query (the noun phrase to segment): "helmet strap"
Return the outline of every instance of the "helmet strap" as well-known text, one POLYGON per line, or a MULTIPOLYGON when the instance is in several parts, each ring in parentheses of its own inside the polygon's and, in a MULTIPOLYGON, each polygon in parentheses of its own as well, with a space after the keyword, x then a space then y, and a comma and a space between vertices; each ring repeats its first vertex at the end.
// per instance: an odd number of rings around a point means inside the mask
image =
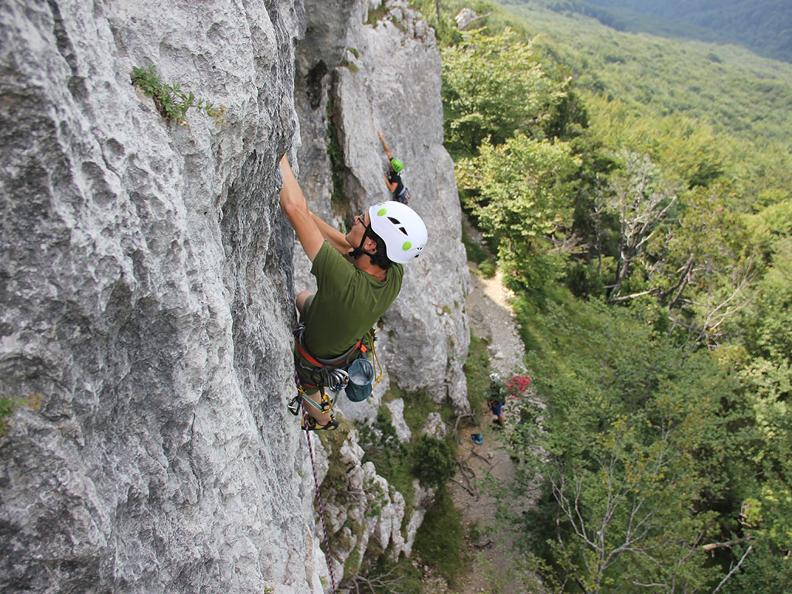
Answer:
POLYGON ((371 258, 371 254, 363 249, 363 246, 371 230, 371 225, 366 225, 365 229, 359 245, 358 247, 350 251, 348 255, 354 259, 357 259, 364 254, 370 256, 371 258))

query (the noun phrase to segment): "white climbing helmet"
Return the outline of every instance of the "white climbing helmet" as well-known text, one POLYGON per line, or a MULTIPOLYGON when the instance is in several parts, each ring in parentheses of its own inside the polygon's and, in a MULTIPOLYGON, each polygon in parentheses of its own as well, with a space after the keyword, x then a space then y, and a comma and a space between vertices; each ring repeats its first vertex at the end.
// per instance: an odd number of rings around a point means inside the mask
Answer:
POLYGON ((406 205, 395 201, 387 201, 382 203, 376 204, 369 208, 370 223, 371 229, 385 242, 387 258, 396 263, 408 263, 419 256, 427 242, 428 236, 426 226, 420 217, 413 209, 406 205))

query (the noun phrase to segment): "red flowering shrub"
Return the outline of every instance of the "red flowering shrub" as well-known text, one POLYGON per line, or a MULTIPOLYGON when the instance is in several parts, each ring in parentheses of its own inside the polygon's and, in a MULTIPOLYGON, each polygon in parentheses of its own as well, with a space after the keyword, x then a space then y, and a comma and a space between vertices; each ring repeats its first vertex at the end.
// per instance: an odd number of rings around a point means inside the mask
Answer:
POLYGON ((519 374, 513 376, 506 381, 504 385, 508 396, 516 397, 520 397, 524 395, 527 389, 532 384, 532 378, 526 374, 519 374))

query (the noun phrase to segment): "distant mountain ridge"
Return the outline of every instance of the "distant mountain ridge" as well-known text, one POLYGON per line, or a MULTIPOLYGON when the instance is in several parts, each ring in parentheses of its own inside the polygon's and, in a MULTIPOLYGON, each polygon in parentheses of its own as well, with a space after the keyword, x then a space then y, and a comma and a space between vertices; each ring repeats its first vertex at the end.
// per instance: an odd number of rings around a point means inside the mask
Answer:
MULTIPOLYGON (((615 29, 625 31, 641 31, 664 36, 680 37, 705 41, 740 44, 763 56, 792 63, 792 3, 788 0, 665 0, 661 2, 654 0, 541 0, 536 2, 559 12, 570 11, 590 16, 615 29)), ((525 4, 531 4, 534 0, 526 0, 525 4)))

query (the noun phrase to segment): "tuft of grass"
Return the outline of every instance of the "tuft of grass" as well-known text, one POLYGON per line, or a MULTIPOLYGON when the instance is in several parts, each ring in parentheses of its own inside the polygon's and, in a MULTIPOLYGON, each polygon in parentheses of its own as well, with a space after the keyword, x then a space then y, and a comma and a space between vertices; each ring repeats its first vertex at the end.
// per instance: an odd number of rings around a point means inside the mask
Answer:
POLYGON ((169 84, 162 81, 153 64, 146 68, 136 66, 132 68, 131 83, 138 88, 147 96, 152 98, 157 109, 164 119, 182 125, 187 125, 187 113, 190 108, 194 108, 207 114, 219 125, 224 122, 226 107, 222 105, 216 106, 206 99, 198 98, 191 92, 183 91, 178 84, 169 84))
POLYGON ((437 569, 449 582, 453 586, 457 586, 460 578, 463 576, 466 562, 465 547, 465 533, 460 512, 455 507, 448 491, 444 487, 438 490, 434 504, 427 513, 423 522, 417 533, 414 546, 414 550, 423 562, 437 569))
POLYGON ((486 341, 471 332, 470 343, 468 354, 464 367, 468 392, 468 398, 476 423, 480 422, 480 416, 489 394, 491 363, 486 341))
POLYGON ((386 6, 384 1, 379 8, 373 9, 369 9, 368 12, 366 24, 373 27, 386 16, 389 12, 390 8, 386 6))
POLYGON ((497 271, 497 267, 494 260, 484 260, 478 267, 478 271, 481 276, 486 279, 489 279, 494 277, 497 271))
POLYGON ((34 393, 27 396, 17 397, 0 397, 0 436, 5 435, 8 429, 8 423, 7 418, 11 416, 18 409, 24 407, 37 412, 41 408, 42 400, 42 395, 34 393))

